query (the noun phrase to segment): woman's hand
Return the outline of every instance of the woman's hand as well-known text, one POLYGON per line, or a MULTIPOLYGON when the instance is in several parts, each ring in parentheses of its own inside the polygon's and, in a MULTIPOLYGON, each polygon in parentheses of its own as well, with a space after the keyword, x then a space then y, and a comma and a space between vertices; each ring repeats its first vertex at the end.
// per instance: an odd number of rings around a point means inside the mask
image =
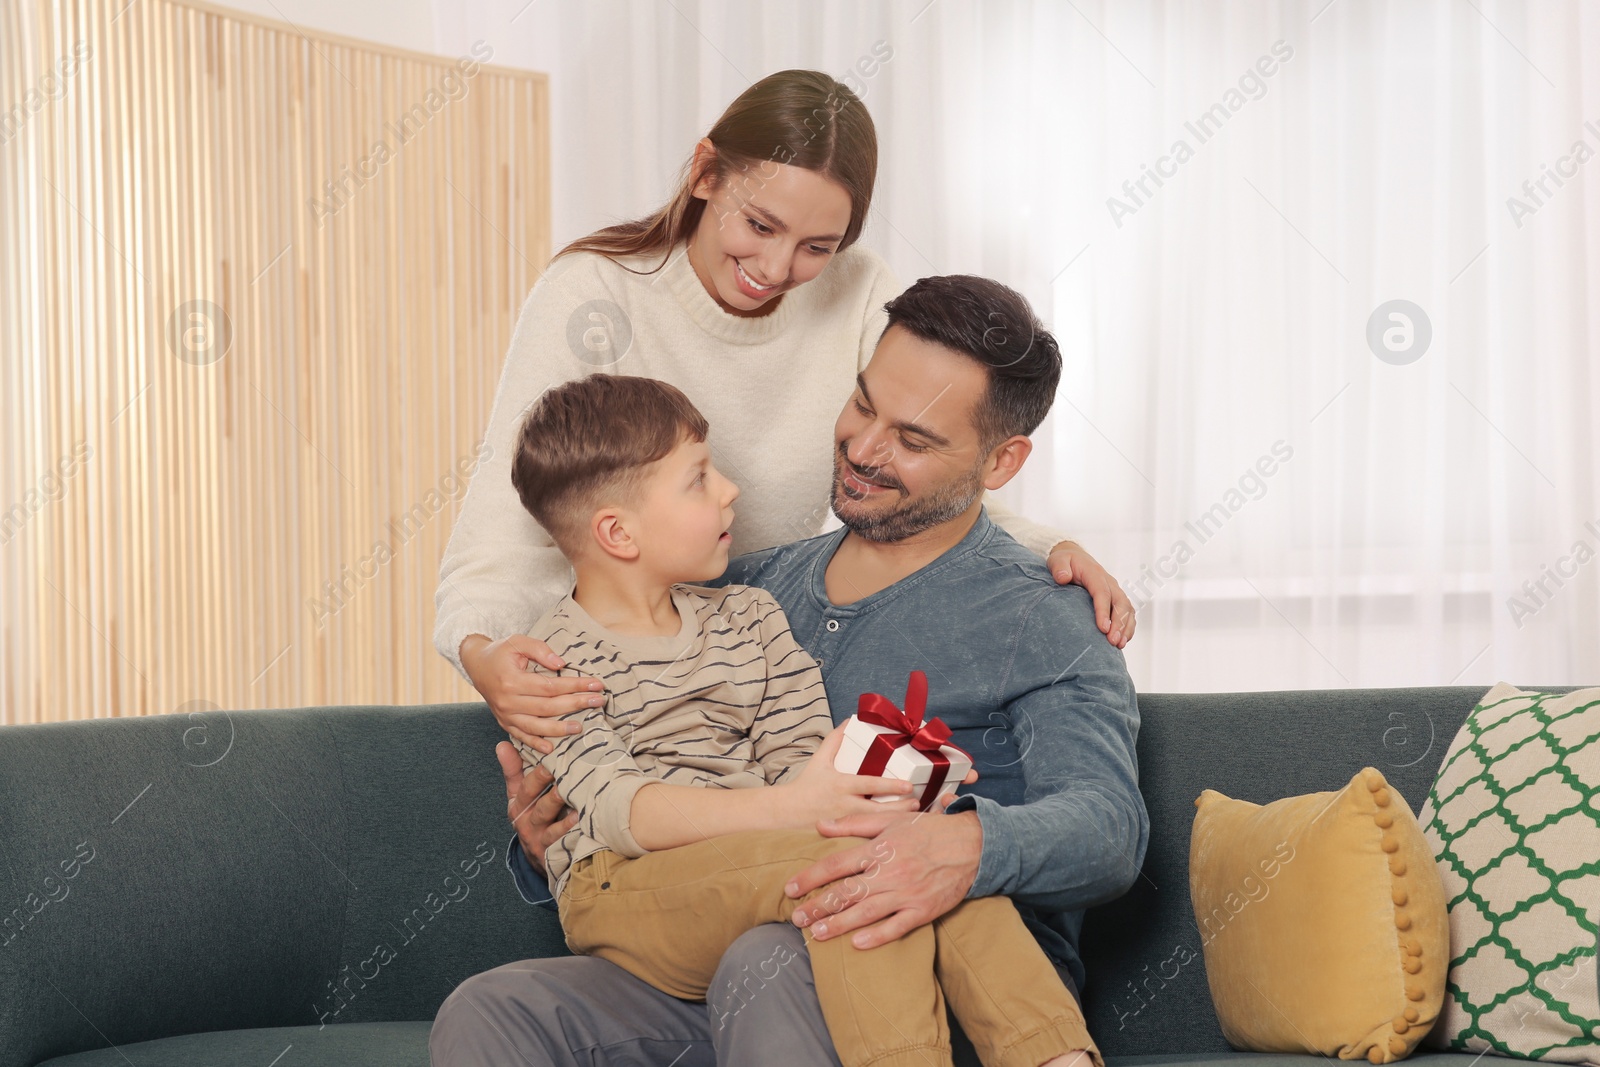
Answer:
POLYGON ((1093 600, 1098 628, 1116 648, 1124 648, 1133 635, 1135 627, 1135 612, 1131 602, 1115 579, 1076 542, 1063 541, 1053 547, 1046 562, 1048 568, 1059 584, 1078 584, 1090 593, 1093 600))
MULTIPOLYGON (((814 828, 817 822, 859 814, 878 815, 894 812, 917 812, 920 798, 913 794, 914 787, 909 782, 884 776, 848 774, 837 771, 833 763, 842 744, 845 723, 832 730, 794 779, 774 787, 787 793, 781 800, 780 809, 786 816, 791 816, 798 827, 814 828), (900 798, 892 801, 877 801, 874 796, 894 796, 900 798)), ((969 771, 963 782, 977 781, 976 771, 969 771)), ((949 801, 942 797, 935 810, 940 813, 949 801)))
POLYGON ((499 725, 511 736, 545 755, 555 747, 545 738, 565 736, 579 731, 580 724, 556 718, 574 711, 604 704, 603 683, 596 679, 584 677, 554 677, 529 670, 528 663, 533 660, 555 672, 566 664, 544 641, 524 635, 512 635, 495 642, 480 633, 466 637, 459 648, 462 664, 473 684, 487 702, 499 725))

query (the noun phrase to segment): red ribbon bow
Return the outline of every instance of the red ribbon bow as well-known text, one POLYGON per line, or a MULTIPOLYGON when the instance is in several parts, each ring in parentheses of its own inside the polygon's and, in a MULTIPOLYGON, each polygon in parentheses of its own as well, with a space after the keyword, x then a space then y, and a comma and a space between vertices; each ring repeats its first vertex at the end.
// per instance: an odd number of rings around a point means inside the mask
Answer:
MULTIPOLYGON (((948 725, 936 717, 923 722, 928 688, 926 676, 921 670, 913 670, 909 678, 904 711, 883 695, 863 692, 859 698, 857 717, 863 722, 892 731, 878 734, 869 748, 858 773, 865 775, 881 775, 894 750, 908 745, 926 756, 932 764, 931 776, 920 797, 920 810, 926 810, 937 796, 948 775, 950 763, 943 751, 952 733, 948 725)), ((955 746, 948 746, 963 754, 968 755, 955 746)))

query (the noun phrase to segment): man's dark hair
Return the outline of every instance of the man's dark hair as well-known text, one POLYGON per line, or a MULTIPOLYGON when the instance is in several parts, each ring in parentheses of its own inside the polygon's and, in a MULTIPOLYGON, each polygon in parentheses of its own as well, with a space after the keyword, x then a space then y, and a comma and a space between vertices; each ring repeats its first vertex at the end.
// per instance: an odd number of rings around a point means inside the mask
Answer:
POLYGON ((888 328, 899 325, 918 337, 972 357, 988 369, 989 388, 975 411, 981 449, 985 454, 1013 435, 1030 436, 1049 412, 1058 386, 1062 363, 1056 340, 1044 327, 1023 295, 997 281, 970 275, 925 276, 887 304, 888 328))

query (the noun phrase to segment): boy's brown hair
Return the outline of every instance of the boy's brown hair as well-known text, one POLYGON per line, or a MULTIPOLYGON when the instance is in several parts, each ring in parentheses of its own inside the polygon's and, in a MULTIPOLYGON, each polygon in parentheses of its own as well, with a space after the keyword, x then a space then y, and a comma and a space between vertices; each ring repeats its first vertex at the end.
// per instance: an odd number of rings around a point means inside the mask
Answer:
POLYGON ((523 420, 511 462, 512 482, 524 507, 548 533, 570 561, 587 547, 587 523, 595 510, 609 503, 635 503, 645 482, 646 466, 666 456, 685 438, 704 442, 710 430, 706 419, 680 390, 665 382, 647 377, 594 373, 549 389, 537 400, 523 420))

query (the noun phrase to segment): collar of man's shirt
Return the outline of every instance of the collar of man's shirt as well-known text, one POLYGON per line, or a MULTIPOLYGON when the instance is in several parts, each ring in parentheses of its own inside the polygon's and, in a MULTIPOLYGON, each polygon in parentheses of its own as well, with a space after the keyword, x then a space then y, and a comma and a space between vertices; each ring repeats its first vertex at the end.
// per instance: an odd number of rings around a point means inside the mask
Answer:
POLYGON ((859 614, 869 612, 911 583, 922 581, 988 542, 999 528, 989 516, 985 506, 980 505, 979 513, 972 526, 960 540, 927 564, 896 582, 870 595, 845 605, 834 604, 828 598, 825 581, 828 566, 850 530, 844 526, 809 538, 732 558, 724 575, 703 584, 714 586, 733 584, 765 585, 764 579, 786 565, 795 565, 801 558, 811 569, 808 590, 818 609, 834 613, 859 614))

